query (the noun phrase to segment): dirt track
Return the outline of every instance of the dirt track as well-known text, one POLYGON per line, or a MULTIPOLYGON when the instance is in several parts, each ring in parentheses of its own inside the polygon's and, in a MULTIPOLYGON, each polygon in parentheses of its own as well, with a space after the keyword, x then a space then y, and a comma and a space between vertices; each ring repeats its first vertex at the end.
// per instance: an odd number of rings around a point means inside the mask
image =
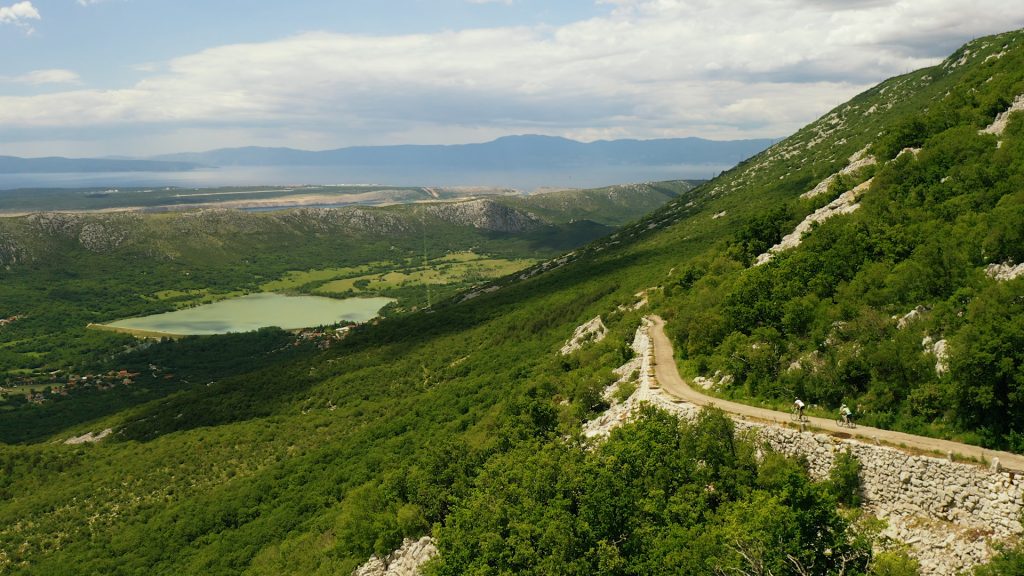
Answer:
MULTIPOLYGON (((790 414, 711 397, 692 389, 680 376, 675 360, 671 343, 664 331, 664 320, 657 316, 650 316, 653 324, 650 334, 653 343, 655 376, 659 384, 666 393, 677 398, 700 406, 713 405, 729 413, 771 423, 794 423, 790 414)), ((987 461, 997 456, 1002 467, 1018 471, 1024 471, 1024 456, 1007 452, 985 449, 975 446, 944 440, 858 425, 854 430, 838 426, 835 420, 815 417, 805 417, 808 426, 830 433, 853 436, 865 442, 886 444, 918 451, 935 452, 942 456, 950 452, 964 457, 987 461)))

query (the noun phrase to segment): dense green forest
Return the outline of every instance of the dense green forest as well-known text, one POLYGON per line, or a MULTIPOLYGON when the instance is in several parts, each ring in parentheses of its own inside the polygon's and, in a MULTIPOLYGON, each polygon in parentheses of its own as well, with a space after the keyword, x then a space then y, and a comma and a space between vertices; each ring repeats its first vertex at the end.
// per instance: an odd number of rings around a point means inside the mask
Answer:
MULTIPOLYGON (((423 312, 392 316, 358 329, 333 348, 276 347, 279 332, 163 342, 128 353, 133 365, 157 364, 187 373, 189 385, 106 411, 89 406, 84 419, 61 402, 17 407, 22 425, 45 422, 47 431, 0 446, 0 570, 29 574, 347 574, 372 553, 387 554, 405 537, 433 533, 443 554, 430 573, 640 573, 916 574, 916 564, 898 549, 871 552, 879 528, 857 510, 856 460, 842 459, 827 481, 810 480, 803 463, 771 454, 755 459, 758 446, 735 434, 727 418, 710 411, 688 424, 651 411, 598 446, 579 440, 579 424, 606 408, 600 393, 632 353, 629 344, 645 310, 632 310, 639 291, 648 290, 649 308, 666 318, 684 369, 720 381, 718 394, 769 404, 787 403, 798 393, 826 412, 846 400, 867 423, 1023 450, 1024 278, 1001 281, 985 273, 989 264, 1022 262, 1024 118, 1015 114, 1002 134, 980 133, 1024 91, 1024 32, 977 39, 938 66, 895 78, 862 94, 776 146, 621 230, 468 300, 448 299, 423 312), (814 225, 800 245, 756 267, 752 263, 808 215, 869 178, 854 211, 814 225), (600 313, 609 336, 566 357, 557 352, 576 326, 600 313), (877 163, 834 177, 817 198, 801 198, 864 149, 877 163), (936 352, 922 345, 925 338, 948 343, 946 370, 936 370, 936 352), (64 445, 64 438, 111 429, 103 443, 64 445), (898 323, 910 310, 919 310, 917 320, 898 323)), ((324 252, 341 259, 343 239, 320 239, 312 229, 306 242, 291 244, 306 265, 265 263, 276 271, 321 267, 324 252)), ((1022 552, 1011 547, 978 574, 1019 574, 1022 552)), ((187 270, 216 286, 218 269, 212 256, 209 268, 178 268, 182 259, 167 259, 169 270, 187 270)))

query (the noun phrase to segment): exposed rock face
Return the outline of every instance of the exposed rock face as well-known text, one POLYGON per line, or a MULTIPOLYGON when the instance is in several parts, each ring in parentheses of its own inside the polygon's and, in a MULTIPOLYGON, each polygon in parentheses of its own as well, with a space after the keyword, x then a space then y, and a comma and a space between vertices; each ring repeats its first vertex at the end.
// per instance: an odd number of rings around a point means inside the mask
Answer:
POLYGON ((81 215, 73 214, 48 212, 50 213, 42 213, 32 214, 26 217, 26 221, 33 227, 47 235, 69 237, 73 237, 78 229, 80 223, 83 218, 81 215))
POLYGON ((999 114, 989 126, 979 132, 983 133, 1001 135, 1004 131, 1008 123, 1010 115, 1015 112, 1024 110, 1024 93, 1017 96, 1007 110, 999 114))
MULTIPOLYGON (((1001 470, 996 462, 989 467, 953 462, 948 459, 908 454, 897 449, 807 432, 770 424, 740 420, 735 423, 738 431, 751 430, 768 446, 783 454, 807 457, 811 475, 817 478, 826 478, 838 453, 848 450, 861 462, 862 499, 864 508, 889 523, 884 535, 909 545, 911 554, 921 562, 922 575, 954 576, 990 559, 994 553, 990 544, 1023 534, 1021 514, 1024 509, 1024 478, 1017 473, 1001 470)), ((651 348, 646 321, 637 331, 633 346, 638 356, 619 371, 626 374, 639 370, 637 389, 631 397, 585 425, 584 432, 588 437, 606 436, 614 428, 631 419, 640 405, 648 403, 684 418, 693 418, 699 410, 697 406, 675 400, 663 394, 654 380, 650 357, 651 348)))
POLYGON ((30 255, 26 249, 18 244, 14 239, 7 235, 0 233, 0 266, 7 266, 31 259, 30 255))
POLYGON ((351 576, 419 576, 421 567, 427 562, 437 556, 438 552, 432 537, 426 536, 418 540, 405 539, 401 547, 383 560, 374 555, 368 561, 353 572, 351 576))
POLYGON ((901 330, 905 328, 918 319, 929 310, 926 307, 919 305, 903 316, 893 316, 893 320, 897 320, 897 328, 901 330))
POLYGON ((1024 263, 1015 266, 1008 262, 1000 264, 991 264, 986 267, 986 274, 998 281, 1008 281, 1024 275, 1024 263))
POLYGON ((72 445, 87 443, 94 443, 100 441, 112 433, 112 429, 108 428, 96 434, 90 432, 77 437, 68 438, 63 444, 72 445))
POLYGON ((56 213, 40 213, 29 215, 26 219, 30 226, 43 236, 71 239, 75 239, 85 248, 93 252, 108 252, 132 241, 132 232, 141 220, 137 215, 128 213, 118 213, 99 215, 91 215, 56 213))
POLYGON ((877 163, 876 158, 867 154, 868 147, 866 147, 853 155, 848 160, 848 165, 835 174, 829 176, 823 180, 812 189, 802 194, 801 198, 807 199, 816 197, 827 192, 834 181, 836 181, 840 176, 852 174, 863 168, 877 163))
POLYGON ((466 202, 459 202, 431 205, 424 208, 428 213, 442 220, 452 223, 471 226, 480 229, 499 232, 514 233, 522 232, 541 225, 540 221, 530 215, 513 209, 488 199, 479 199, 466 202))
POLYGON ((576 328, 573 335, 565 344, 560 351, 562 355, 567 355, 581 348, 585 343, 590 341, 599 342, 604 339, 607 334, 607 329, 600 316, 598 316, 581 325, 576 328))
POLYGON ((734 381, 734 377, 729 374, 724 374, 720 371, 716 371, 711 378, 700 376, 693 379, 693 384, 708 390, 725 388, 731 385, 734 381))
POLYGON ((948 343, 945 339, 935 341, 930 337, 926 336, 922 342, 922 347, 926 353, 934 354, 936 360, 935 369, 937 375, 941 376, 948 371, 949 356, 948 343))
POLYGON ((755 262, 755 266, 761 265, 770 261, 776 253, 799 246, 805 233, 809 232, 815 224, 820 223, 834 216, 851 213, 859 209, 860 205, 856 203, 857 198, 869 188, 873 179, 869 179, 841 195, 835 200, 806 217, 791 233, 787 235, 777 244, 764 253, 758 256, 755 262))

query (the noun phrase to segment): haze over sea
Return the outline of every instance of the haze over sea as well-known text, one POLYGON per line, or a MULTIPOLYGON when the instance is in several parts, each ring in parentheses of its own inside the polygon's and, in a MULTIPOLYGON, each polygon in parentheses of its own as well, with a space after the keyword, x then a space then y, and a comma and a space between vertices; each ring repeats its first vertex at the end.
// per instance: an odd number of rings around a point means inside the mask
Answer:
POLYGON ((731 166, 723 164, 680 164, 674 165, 641 166, 637 165, 589 167, 585 170, 520 171, 515 169, 504 171, 485 170, 472 172, 439 169, 435 170, 383 171, 378 167, 284 166, 237 166, 177 172, 132 172, 30 173, 0 174, 0 190, 22 188, 139 187, 173 186, 198 188, 223 186, 329 184, 379 184, 399 186, 486 186, 514 188, 526 192, 543 187, 587 188, 629 183, 683 179, 708 179, 731 166))

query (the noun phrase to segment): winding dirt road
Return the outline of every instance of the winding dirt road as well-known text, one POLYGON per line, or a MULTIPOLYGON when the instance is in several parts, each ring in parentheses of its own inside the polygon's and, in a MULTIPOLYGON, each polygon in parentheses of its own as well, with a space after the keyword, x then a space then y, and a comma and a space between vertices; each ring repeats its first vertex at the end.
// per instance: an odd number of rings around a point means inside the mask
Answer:
MULTIPOLYGON (((692 389, 679 374, 671 343, 664 330, 665 321, 658 316, 651 316, 652 326, 650 333, 654 351, 654 367, 655 377, 664 392, 681 400, 700 406, 713 405, 728 413, 771 423, 790 423, 792 418, 790 414, 711 397, 692 389)), ((975 446, 944 440, 858 425, 854 430, 838 426, 835 420, 815 417, 805 417, 809 426, 829 433, 855 437, 865 442, 880 443, 916 450, 944 454, 951 453, 979 460, 990 461, 994 457, 998 457, 1001 467, 1017 471, 1024 471, 1024 456, 1007 452, 985 449, 975 446)))

